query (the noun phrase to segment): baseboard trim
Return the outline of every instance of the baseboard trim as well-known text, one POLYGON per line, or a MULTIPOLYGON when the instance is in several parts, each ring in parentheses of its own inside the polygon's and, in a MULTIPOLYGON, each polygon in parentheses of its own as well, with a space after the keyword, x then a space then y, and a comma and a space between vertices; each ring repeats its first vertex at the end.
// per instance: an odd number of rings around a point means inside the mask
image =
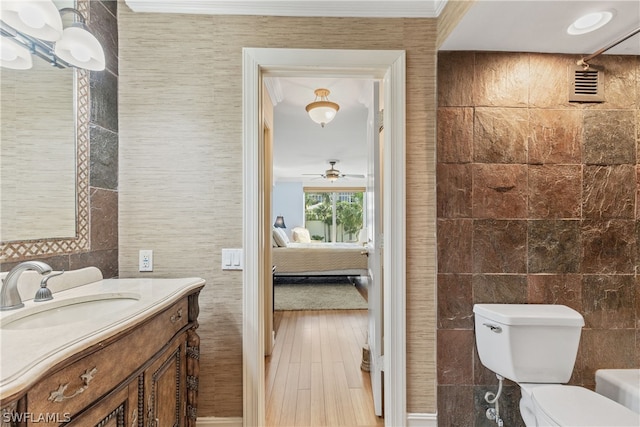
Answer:
POLYGON ((407 415, 407 427, 437 427, 437 414, 423 413, 411 413, 407 415))
POLYGON ((243 421, 242 417, 198 417, 196 423, 196 427, 243 427, 243 421))

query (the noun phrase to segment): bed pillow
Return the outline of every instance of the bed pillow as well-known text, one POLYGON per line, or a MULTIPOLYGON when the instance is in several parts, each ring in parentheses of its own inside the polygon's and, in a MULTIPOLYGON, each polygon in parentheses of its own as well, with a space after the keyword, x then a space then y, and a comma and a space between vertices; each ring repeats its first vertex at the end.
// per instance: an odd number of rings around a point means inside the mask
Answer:
POLYGON ((294 242, 305 243, 309 243, 311 242, 310 235, 309 231, 305 228, 301 227, 296 227, 292 229, 292 237, 294 242))
POLYGON ((274 239, 278 246, 279 247, 285 247, 288 245, 289 241, 288 237, 284 231, 280 228, 274 228, 272 234, 274 239))
POLYGON ((288 245, 290 242, 290 240, 285 230, 281 228, 278 228, 278 232, 282 237, 285 243, 285 245, 288 245))

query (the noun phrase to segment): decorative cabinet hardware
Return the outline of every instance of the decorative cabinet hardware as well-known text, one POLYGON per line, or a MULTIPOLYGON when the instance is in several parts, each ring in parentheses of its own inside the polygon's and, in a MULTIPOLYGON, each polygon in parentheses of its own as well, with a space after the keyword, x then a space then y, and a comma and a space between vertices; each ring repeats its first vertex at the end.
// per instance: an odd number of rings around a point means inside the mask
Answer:
POLYGON ((199 360, 199 347, 187 346, 187 350, 186 351, 187 357, 194 359, 199 360))
POLYGON ((172 315, 170 318, 171 322, 174 323, 178 322, 178 321, 182 320, 182 309, 179 309, 176 314, 172 315))
POLYGON ((87 369, 84 374, 80 375, 80 377, 83 381, 83 385, 76 390, 73 394, 66 396, 64 394, 69 385, 69 383, 58 386, 60 387, 56 390, 51 392, 48 400, 54 402, 62 402, 66 400, 71 399, 76 396, 81 394, 88 388, 90 383, 94 377, 97 372, 97 368, 95 367, 91 369, 87 369))
POLYGON ((187 390, 191 390, 198 391, 199 380, 197 376, 187 375, 186 380, 187 390))

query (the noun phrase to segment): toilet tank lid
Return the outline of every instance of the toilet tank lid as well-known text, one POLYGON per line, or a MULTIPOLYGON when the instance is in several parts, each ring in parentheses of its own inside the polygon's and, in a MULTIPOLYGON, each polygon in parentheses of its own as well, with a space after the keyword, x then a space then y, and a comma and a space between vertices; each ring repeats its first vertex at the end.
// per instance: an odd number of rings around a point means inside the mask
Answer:
POLYGON ((507 325, 545 325, 568 326, 584 326, 584 319, 580 313, 564 305, 544 304, 475 304, 473 310, 478 315, 496 322, 507 325))

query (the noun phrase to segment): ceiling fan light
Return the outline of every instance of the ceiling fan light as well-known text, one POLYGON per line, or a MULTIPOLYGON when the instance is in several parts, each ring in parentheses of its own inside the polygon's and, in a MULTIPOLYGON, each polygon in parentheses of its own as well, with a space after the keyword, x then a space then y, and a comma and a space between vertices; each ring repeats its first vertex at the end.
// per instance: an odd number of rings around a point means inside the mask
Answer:
POLYGON ((105 57, 103 49, 96 37, 84 28, 82 28, 82 24, 76 24, 65 29, 61 39, 55 44, 55 55, 70 64, 77 67, 95 71, 101 71, 105 69, 105 57))
POLYGON ((328 123, 334 119, 339 108, 338 104, 328 100, 328 96, 330 92, 328 89, 315 89, 316 100, 306 106, 306 110, 312 120, 324 127, 325 124, 328 123))
POLYGON ((327 170, 325 174, 326 179, 327 179, 332 182, 335 181, 340 178, 340 172, 334 169, 329 169, 331 170, 327 170))
POLYGON ((7 37, 0 37, 0 66, 6 68, 23 70, 32 68, 32 60, 30 51, 28 49, 7 37))
POLYGON ((63 27, 62 20, 57 8, 51 0, 26 0, 18 1, 2 0, 0 3, 0 19, 16 30, 23 33, 36 38, 47 41, 55 41, 59 39, 63 32, 63 27))

